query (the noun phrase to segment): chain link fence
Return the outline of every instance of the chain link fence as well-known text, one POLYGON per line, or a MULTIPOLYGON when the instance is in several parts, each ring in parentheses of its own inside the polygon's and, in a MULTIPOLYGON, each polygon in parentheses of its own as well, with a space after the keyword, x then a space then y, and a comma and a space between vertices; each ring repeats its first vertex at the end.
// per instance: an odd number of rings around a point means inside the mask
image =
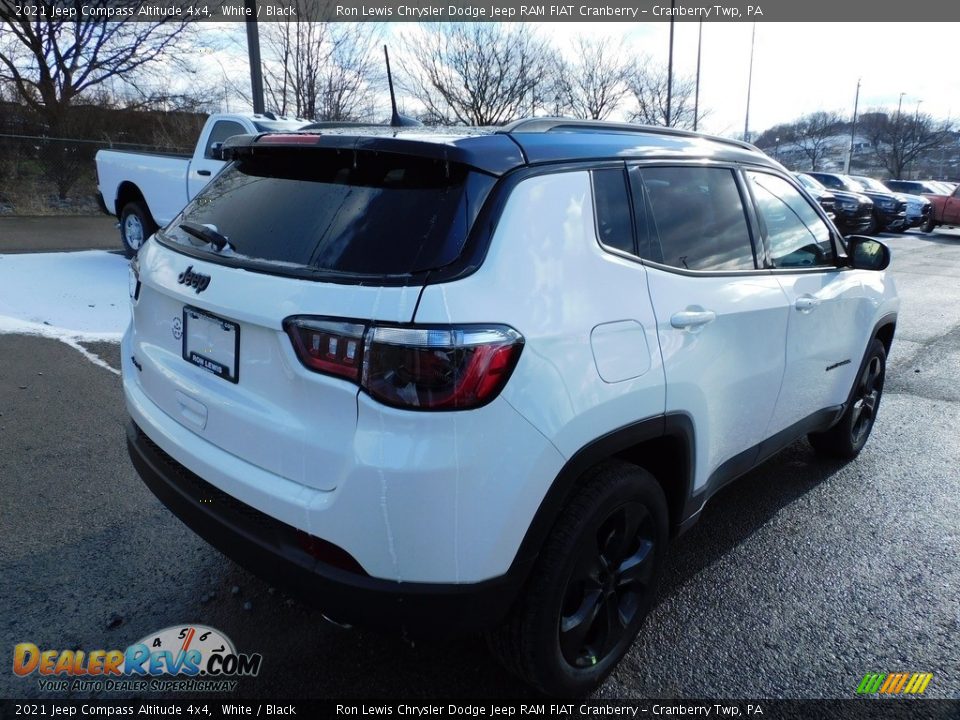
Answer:
POLYGON ((97 213, 95 154, 102 149, 118 149, 169 154, 190 154, 207 115, 192 113, 169 113, 88 107, 72 108, 59 133, 51 133, 38 118, 18 105, 0 105, 0 214, 39 215, 97 213))

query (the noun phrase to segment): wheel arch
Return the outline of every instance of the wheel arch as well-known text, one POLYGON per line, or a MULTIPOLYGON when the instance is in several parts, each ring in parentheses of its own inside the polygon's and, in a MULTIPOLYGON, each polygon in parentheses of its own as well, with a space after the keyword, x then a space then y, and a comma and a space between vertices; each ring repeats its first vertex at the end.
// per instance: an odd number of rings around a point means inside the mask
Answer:
POLYGON ((558 474, 543 499, 522 541, 514 564, 532 564, 561 513, 588 471, 606 460, 618 459, 643 468, 652 474, 664 492, 667 503, 672 534, 676 534, 687 518, 684 516, 691 491, 694 471, 694 426, 691 418, 687 414, 676 413, 645 419, 614 430, 590 442, 572 455, 558 474))
POLYGON ((897 321, 897 313, 891 313, 883 317, 875 326, 871 338, 879 339, 884 346, 885 352, 889 355, 895 333, 897 321))
POLYGON ((123 181, 117 189, 117 196, 115 202, 115 213, 118 218, 121 216, 123 209, 129 202, 140 201, 150 214, 150 219, 155 225, 157 224, 153 216, 152 211, 145 197, 139 187, 134 183, 130 181, 123 181))

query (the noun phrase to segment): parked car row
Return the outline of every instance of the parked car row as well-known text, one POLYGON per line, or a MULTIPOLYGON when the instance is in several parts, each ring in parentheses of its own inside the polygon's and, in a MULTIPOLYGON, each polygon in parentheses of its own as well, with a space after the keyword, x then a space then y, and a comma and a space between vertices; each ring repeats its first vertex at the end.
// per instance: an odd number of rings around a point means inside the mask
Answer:
POLYGON ((901 230, 922 226, 931 212, 931 203, 924 196, 892 191, 889 187, 877 180, 862 176, 851 176, 866 189, 879 193, 892 193, 906 202, 906 224, 901 230))
POLYGON ((827 212, 833 214, 833 220, 838 229, 845 235, 859 234, 871 231, 874 225, 874 203, 870 198, 859 192, 848 191, 840 189, 829 189, 821 182, 808 174, 801 173, 796 175, 797 179, 824 208, 827 212))
POLYGON ((863 231, 869 234, 884 231, 900 231, 908 228, 906 198, 885 189, 865 185, 862 180, 846 175, 835 173, 811 172, 810 175, 829 188, 866 195, 873 203, 872 223, 863 231))
POLYGON ((912 228, 919 228, 924 232, 930 232, 938 225, 960 225, 960 192, 956 184, 930 180, 889 180, 884 182, 863 176, 823 172, 795 173, 796 178, 832 218, 843 235, 872 234, 883 231, 902 232, 912 228))

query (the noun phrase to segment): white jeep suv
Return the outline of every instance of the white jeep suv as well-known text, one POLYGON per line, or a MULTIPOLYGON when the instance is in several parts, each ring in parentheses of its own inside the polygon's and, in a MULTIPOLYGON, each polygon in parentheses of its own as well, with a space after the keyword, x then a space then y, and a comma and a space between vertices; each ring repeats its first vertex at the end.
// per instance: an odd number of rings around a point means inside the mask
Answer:
POLYGON ((497 129, 360 128, 231 138, 223 149, 231 163, 173 221, 141 249, 131 268, 132 322, 122 344, 130 455, 143 480, 166 505, 208 542, 272 582, 301 592, 336 620, 435 633, 483 631, 505 665, 542 691, 563 696, 589 692, 625 654, 654 599, 671 536, 689 527, 716 490, 805 434, 816 450, 851 459, 863 448, 877 413, 898 307, 886 246, 868 237, 842 238, 820 208, 782 167, 748 144, 666 129, 538 118, 497 129))

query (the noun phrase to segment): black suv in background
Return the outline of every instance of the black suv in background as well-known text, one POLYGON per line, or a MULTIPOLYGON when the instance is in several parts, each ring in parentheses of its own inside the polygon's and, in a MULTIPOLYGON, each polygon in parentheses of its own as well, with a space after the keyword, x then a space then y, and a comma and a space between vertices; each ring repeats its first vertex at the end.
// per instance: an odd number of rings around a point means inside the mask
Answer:
POLYGON ((905 228, 907 224, 906 215, 906 202, 893 193, 880 191, 864 188, 862 184, 847 175, 835 173, 810 172, 809 175, 834 192, 838 190, 865 195, 874 202, 873 221, 869 227, 861 232, 872 233, 883 231, 897 231, 905 228))
POLYGON ((911 228, 920 227, 926 225, 932 210, 932 204, 925 196, 900 192, 892 189, 887 185, 875 179, 863 176, 849 176, 867 190, 879 192, 890 192, 906 203, 906 225, 898 229, 902 232, 911 228))
POLYGON ((804 187, 828 212, 833 214, 832 218, 838 230, 845 235, 850 235, 864 233, 870 231, 874 224, 874 203, 870 198, 860 192, 848 192, 843 190, 829 189, 823 184, 808 174, 798 172, 795 176, 804 187), (833 198, 829 209, 824 201, 824 192, 833 198))
POLYGON ((831 220, 835 220, 835 214, 836 196, 824 186, 811 178, 795 173, 794 176, 798 181, 810 195, 814 199, 820 204, 829 216, 831 220))

